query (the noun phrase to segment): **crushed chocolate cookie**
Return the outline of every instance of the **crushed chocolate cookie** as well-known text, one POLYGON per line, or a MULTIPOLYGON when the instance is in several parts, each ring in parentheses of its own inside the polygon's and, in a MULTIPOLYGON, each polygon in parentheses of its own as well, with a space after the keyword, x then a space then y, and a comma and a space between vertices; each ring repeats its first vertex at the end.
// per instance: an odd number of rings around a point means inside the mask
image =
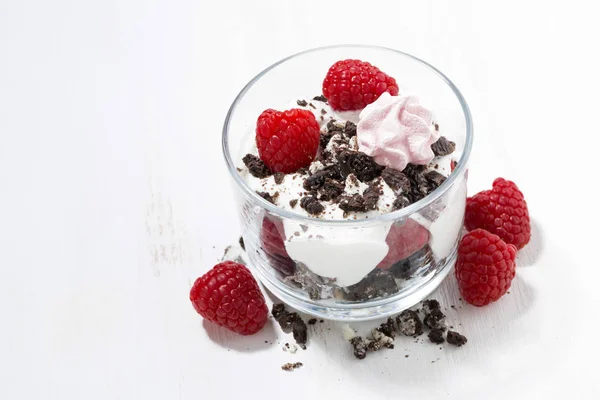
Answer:
POLYGON ((300 202, 301 207, 306 210, 309 214, 315 215, 319 215, 323 212, 325 208, 324 207, 315 197, 311 196, 306 196, 301 199, 300 202))
POLYGON ((279 194, 277 191, 274 195, 272 195, 267 192, 261 192, 257 191, 256 193, 261 197, 273 204, 276 204, 276 199, 278 198, 279 194))
POLYGON ((295 207, 297 204, 298 203, 298 199, 293 199, 289 201, 289 204, 291 208, 295 208, 295 207))
POLYGON ((356 336, 349 340, 354 349, 354 356, 358 359, 363 359, 366 357, 367 349, 368 351, 369 342, 364 340, 360 336, 356 336))
POLYGON ((425 245, 425 246, 407 258, 399 261, 392 265, 388 270, 395 278, 404 279, 409 279, 422 268, 423 265, 430 265, 435 261, 434 258, 433 253, 429 245, 425 245))
POLYGON ((312 318, 308 320, 307 323, 309 325, 313 325, 317 323, 317 319, 316 318, 312 318))
POLYGON ((336 166, 330 166, 318 171, 313 174, 304 180, 303 184, 303 188, 308 191, 315 191, 319 189, 324 185, 327 178, 333 179, 337 179, 341 178, 338 170, 336 166))
POLYGON ((356 136, 357 132, 357 125, 350 121, 346 121, 343 131, 344 134, 349 138, 356 136))
POLYGON ((303 320, 299 316, 292 322, 292 331, 294 339, 298 345, 304 349, 306 348, 305 343, 306 345, 307 339, 307 326, 303 320))
POLYGON ((364 153, 350 150, 343 150, 338 156, 340 168, 340 172, 345 179, 350 174, 354 174, 361 182, 368 182, 374 179, 380 175, 383 169, 383 167, 379 165, 370 157, 364 153))
POLYGON ((312 109, 316 109, 316 105, 315 107, 312 103, 308 103, 309 107, 314 108, 312 109))
POLYGON ((426 315, 430 314, 432 311, 437 310, 441 310, 441 308, 439 302, 435 299, 427 299, 429 300, 424 300, 422 303, 422 312, 426 315))
POLYGON ((327 102, 327 98, 326 97, 322 95, 318 95, 318 96, 313 97, 313 100, 324 102, 327 102))
POLYGON ((396 333, 395 326, 393 318, 389 317, 388 320, 380 325, 379 330, 384 334, 389 337, 394 338, 396 333))
POLYGON ((245 245, 244 240, 242 236, 240 236, 239 241, 240 246, 244 252, 246 250, 245 247, 245 245))
POLYGON ((258 178, 265 178, 271 175, 273 173, 260 158, 254 155, 250 154, 246 154, 242 160, 248 169, 251 175, 258 178))
POLYGON ((276 184, 282 184, 285 178, 285 174, 280 172, 278 172, 274 174, 274 180, 276 184))
MULTIPOLYGON (((324 150, 327 146, 332 137, 332 136, 336 133, 327 131, 328 132, 322 132, 320 135, 320 147, 324 150)), ((322 153, 322 158, 325 159, 324 155, 322 153)))
POLYGON ((434 329, 429 332, 428 337, 430 341, 436 344, 440 344, 444 342, 445 341, 443 335, 444 331, 440 329, 434 329))
POLYGON ((403 196, 398 196, 394 201, 392 205, 392 209, 395 211, 403 208, 411 204, 410 200, 407 197, 403 196))
POLYGON ((411 183, 408 177, 399 170, 387 167, 382 171, 381 176, 387 184, 391 188, 397 193, 409 193, 411 188, 411 183))
POLYGON ((320 110, 322 111, 320 111, 322 115, 328 114, 327 113, 327 111, 323 109, 320 110))
POLYGON ((431 329, 437 329, 445 331, 446 329, 445 323, 446 319, 445 315, 442 313, 440 309, 435 309, 430 312, 432 313, 427 314, 424 320, 425 325, 431 329))
POLYGON ((423 332, 423 323, 416 312, 411 310, 405 310, 396 318, 396 322, 398 326, 398 330, 402 333, 407 336, 420 336, 423 332))
POLYGON ((433 184, 432 190, 438 187, 446 180, 445 176, 436 171, 430 171, 425 174, 425 178, 430 182, 433 184))
POLYGON ((304 175, 308 174, 308 169, 303 167, 301 168, 300 168, 295 172, 300 175, 304 175))
POLYGON ((285 371, 292 371, 299 368, 303 366, 304 365, 300 362, 297 362, 293 363, 287 363, 282 366, 281 369, 285 371))
POLYGON ((346 196, 342 197, 339 203, 339 208, 346 212, 364 212, 367 210, 364 197, 359 194, 355 194, 352 196, 346 196))
POLYGON ((436 142, 431 145, 431 148, 435 156, 445 156, 451 154, 455 151, 456 145, 453 141, 449 141, 446 137, 442 136, 436 142))
POLYGON ((333 134, 339 133, 343 133, 344 128, 343 127, 338 125, 334 119, 333 119, 329 121, 326 126, 327 131, 333 134))
POLYGON ((376 210, 377 206, 380 197, 383 193, 383 190, 379 182, 374 181, 369 184, 367 189, 363 192, 364 204, 366 210, 376 210))
POLYGON ((391 349, 395 348, 394 347, 393 341, 395 340, 391 337, 382 332, 379 328, 374 328, 371 332, 373 339, 369 344, 369 350, 376 351, 384 347, 391 349))
POLYGON ((377 268, 376 268, 364 278, 356 284, 343 288, 343 297, 349 301, 361 301, 388 296, 398 291, 398 287, 394 278, 390 273, 377 268))
POLYGON ((447 342, 451 344, 459 347, 467 343, 467 338, 457 332, 449 330, 447 334, 447 339, 446 337, 447 342))
POLYGON ((306 105, 308 104, 306 100, 300 99, 302 100, 297 100, 297 105, 301 106, 302 107, 308 106, 306 105))
POLYGON ((280 326, 282 330, 287 331, 289 332, 292 328, 294 324, 297 319, 300 319, 300 317, 296 312, 290 313, 286 311, 286 312, 276 319, 280 326))
POLYGON ((272 308, 271 313, 275 320, 277 320, 285 314, 287 314, 287 312, 285 309, 285 305, 282 303, 276 303, 278 304, 273 304, 272 308))
POLYGON ((320 195, 319 199, 326 201, 332 201, 338 198, 343 192, 345 188, 345 184, 337 181, 330 178, 326 178, 324 183, 322 187, 319 191, 320 195))
POLYGON ((438 131, 439 131, 439 126, 436 122, 434 125, 435 130, 438 131))

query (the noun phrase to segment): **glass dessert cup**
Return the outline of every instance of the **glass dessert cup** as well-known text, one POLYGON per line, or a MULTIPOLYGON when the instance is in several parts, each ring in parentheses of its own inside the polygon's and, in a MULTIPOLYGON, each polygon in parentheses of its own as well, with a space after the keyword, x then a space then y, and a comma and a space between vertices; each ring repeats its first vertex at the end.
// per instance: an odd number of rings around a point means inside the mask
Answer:
POLYGON ((267 289, 286 303, 301 311, 327 319, 351 321, 374 319, 397 313, 416 304, 430 294, 447 276, 455 262, 463 223, 466 198, 467 164, 473 140, 473 128, 469 109, 462 95, 452 82, 438 70, 421 60, 402 52, 374 46, 342 45, 313 49, 291 56, 267 68, 246 85, 233 102, 226 118, 223 130, 223 150, 227 165, 233 179, 234 191, 242 224, 242 233, 251 269, 267 289), (335 61, 349 58, 368 61, 397 80, 401 91, 415 93, 432 111, 443 135, 457 144, 453 156, 457 163, 453 171, 439 187, 420 200, 399 210, 363 219, 326 220, 294 213, 270 203, 252 190, 240 173, 242 157, 252 149, 256 119, 267 108, 285 109, 287 104, 298 96, 316 96, 321 94, 321 85, 326 72, 335 61), (407 243, 419 235, 424 238, 424 245, 412 249, 407 243), (391 254, 403 254, 403 259, 394 259, 391 254))

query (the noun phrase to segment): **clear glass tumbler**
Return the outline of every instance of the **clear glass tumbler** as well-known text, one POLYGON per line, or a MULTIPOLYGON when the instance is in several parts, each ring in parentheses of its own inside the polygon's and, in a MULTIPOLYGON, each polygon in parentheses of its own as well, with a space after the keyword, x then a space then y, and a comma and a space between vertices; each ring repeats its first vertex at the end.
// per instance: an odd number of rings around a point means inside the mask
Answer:
POLYGON ((267 68, 248 83, 234 100, 224 123, 222 144, 227 166, 231 174, 243 230, 243 236, 251 268, 267 289, 294 308, 320 317, 337 320, 366 320, 390 315, 412 306, 430 294, 448 274, 455 261, 463 222, 466 198, 467 164, 472 145, 473 131, 470 111, 462 95, 453 83, 439 71, 422 60, 395 50, 375 46, 341 45, 309 50, 284 59, 267 68), (255 193, 239 173, 242 157, 252 148, 256 120, 262 111, 269 108, 281 109, 299 96, 315 96, 321 94, 321 86, 325 73, 335 61, 349 58, 367 61, 396 78, 401 90, 413 92, 431 109, 443 135, 456 143, 455 158, 458 162, 449 177, 434 191, 421 200, 397 211, 363 220, 324 220, 300 215, 277 207, 255 193), (404 259, 385 269, 377 266, 389 250, 386 235, 392 230, 410 236, 417 223, 427 231, 427 244, 404 259), (351 268, 345 274, 350 280, 343 282, 329 278, 329 268, 351 268), (319 260, 319 268, 311 267, 311 260, 319 260))

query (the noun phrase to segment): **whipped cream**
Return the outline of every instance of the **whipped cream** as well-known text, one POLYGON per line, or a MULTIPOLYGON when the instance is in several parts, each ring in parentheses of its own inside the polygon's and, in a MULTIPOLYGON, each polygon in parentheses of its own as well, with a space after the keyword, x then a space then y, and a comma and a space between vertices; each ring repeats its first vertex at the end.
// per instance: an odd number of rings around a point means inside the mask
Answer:
POLYGON ((432 113, 420 104, 418 98, 412 95, 392 96, 386 92, 381 95, 375 102, 366 106, 359 115, 359 122, 357 126, 357 133, 359 150, 372 157, 380 165, 397 169, 401 171, 410 163, 420 165, 425 165, 432 161, 435 156, 430 146, 439 139, 440 135, 434 128, 432 113))

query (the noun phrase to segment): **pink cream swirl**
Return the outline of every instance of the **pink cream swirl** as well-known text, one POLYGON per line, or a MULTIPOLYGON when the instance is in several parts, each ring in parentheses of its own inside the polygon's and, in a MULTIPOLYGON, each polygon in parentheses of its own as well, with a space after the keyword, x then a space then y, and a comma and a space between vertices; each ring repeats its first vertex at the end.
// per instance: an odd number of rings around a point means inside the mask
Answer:
POLYGON ((433 120, 431 112, 420 104, 418 98, 412 95, 392 96, 388 93, 384 93, 374 102, 366 106, 360 114, 357 130, 358 147, 360 151, 374 158, 376 163, 402 171, 409 163, 423 165, 428 164, 435 156, 430 146, 439 139, 440 135, 434 128, 432 124, 433 120))

